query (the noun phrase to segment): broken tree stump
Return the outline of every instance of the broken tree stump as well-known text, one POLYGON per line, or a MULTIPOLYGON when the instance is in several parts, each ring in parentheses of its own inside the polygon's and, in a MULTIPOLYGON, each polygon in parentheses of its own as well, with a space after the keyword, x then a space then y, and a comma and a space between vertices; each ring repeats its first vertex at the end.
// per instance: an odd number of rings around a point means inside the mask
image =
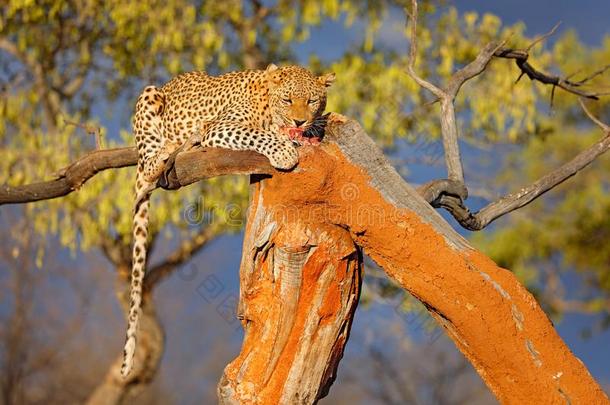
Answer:
POLYGON ((226 368, 218 389, 220 404, 258 403, 263 404, 309 404, 326 395, 336 375, 337 367, 345 346, 360 293, 362 256, 346 230, 337 226, 317 221, 304 221, 282 205, 266 205, 260 191, 266 185, 264 181, 255 183, 249 213, 240 274, 240 303, 238 314, 244 326, 245 336, 242 351, 226 368))

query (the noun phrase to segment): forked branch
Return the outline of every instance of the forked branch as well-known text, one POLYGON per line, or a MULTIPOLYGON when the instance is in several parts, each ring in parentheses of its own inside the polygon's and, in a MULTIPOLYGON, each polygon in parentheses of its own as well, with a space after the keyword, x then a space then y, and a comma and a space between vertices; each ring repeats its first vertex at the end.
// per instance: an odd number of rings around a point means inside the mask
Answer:
POLYGON ((580 99, 580 102, 587 115, 604 131, 604 137, 599 141, 562 166, 544 176, 534 183, 491 203, 477 213, 471 213, 464 203, 469 191, 465 185, 458 140, 458 132, 455 115, 454 100, 463 84, 484 71, 493 57, 514 59, 521 72, 519 79, 525 74, 532 80, 552 85, 585 98, 597 100, 602 93, 593 93, 579 87, 609 69, 610 64, 579 81, 573 81, 541 72, 532 67, 528 62, 529 50, 536 44, 546 39, 556 31, 558 24, 552 30, 533 41, 525 50, 503 48, 504 42, 499 44, 493 43, 487 44, 474 60, 451 76, 446 87, 442 88, 418 76, 414 69, 417 52, 417 0, 411 0, 411 11, 406 10, 411 20, 410 55, 407 72, 421 87, 430 91, 439 99, 441 106, 441 128, 448 178, 432 181, 418 188, 418 192, 434 207, 447 209, 465 229, 480 230, 497 218, 524 206, 577 173, 610 148, 610 132, 607 126, 592 115, 580 99))

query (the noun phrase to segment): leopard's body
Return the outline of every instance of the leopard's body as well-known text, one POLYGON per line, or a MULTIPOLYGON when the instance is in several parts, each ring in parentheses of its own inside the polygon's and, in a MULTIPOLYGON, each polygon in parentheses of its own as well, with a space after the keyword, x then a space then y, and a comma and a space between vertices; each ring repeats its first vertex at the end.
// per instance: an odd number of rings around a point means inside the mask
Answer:
POLYGON ((278 67, 270 65, 266 70, 253 70, 229 73, 221 76, 211 76, 203 72, 191 72, 176 77, 160 88, 147 86, 137 101, 133 125, 139 157, 138 161, 136 183, 136 205, 134 214, 131 286, 127 336, 121 373, 125 377, 131 371, 136 345, 136 335, 141 304, 147 245, 150 194, 172 152, 179 148, 196 144, 240 150, 253 150, 267 156, 274 168, 289 169, 296 165, 298 156, 290 135, 307 129, 323 113, 326 103, 326 89, 334 79, 333 73, 317 77, 304 68, 297 66, 278 67))

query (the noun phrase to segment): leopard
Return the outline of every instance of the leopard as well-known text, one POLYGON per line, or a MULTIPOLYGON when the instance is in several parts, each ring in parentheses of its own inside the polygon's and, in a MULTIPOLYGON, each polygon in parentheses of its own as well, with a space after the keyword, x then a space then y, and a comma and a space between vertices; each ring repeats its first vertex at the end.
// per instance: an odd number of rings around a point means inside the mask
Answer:
POLYGON ((327 90, 336 78, 334 72, 317 76, 304 67, 293 65, 279 67, 272 63, 265 69, 238 71, 215 76, 202 71, 187 72, 175 77, 161 87, 146 86, 136 102, 133 123, 133 129, 138 155, 135 188, 136 199, 133 216, 133 240, 127 330, 120 375, 126 378, 133 369, 147 255, 147 244, 151 194, 167 166, 170 157, 183 150, 188 150, 198 146, 254 151, 266 156, 273 167, 280 170, 291 170, 298 162, 297 147, 306 144, 319 144, 319 138, 315 130, 316 124, 323 115, 327 101, 327 90), (315 135, 308 135, 311 129, 315 135))

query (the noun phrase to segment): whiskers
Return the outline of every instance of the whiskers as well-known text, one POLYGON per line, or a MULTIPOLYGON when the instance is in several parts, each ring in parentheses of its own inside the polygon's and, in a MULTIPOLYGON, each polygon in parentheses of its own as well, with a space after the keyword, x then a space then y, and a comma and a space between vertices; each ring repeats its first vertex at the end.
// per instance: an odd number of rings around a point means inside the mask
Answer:
POLYGON ((303 135, 305 137, 322 139, 324 135, 324 132, 327 120, 330 113, 325 114, 315 118, 304 132, 303 135))

